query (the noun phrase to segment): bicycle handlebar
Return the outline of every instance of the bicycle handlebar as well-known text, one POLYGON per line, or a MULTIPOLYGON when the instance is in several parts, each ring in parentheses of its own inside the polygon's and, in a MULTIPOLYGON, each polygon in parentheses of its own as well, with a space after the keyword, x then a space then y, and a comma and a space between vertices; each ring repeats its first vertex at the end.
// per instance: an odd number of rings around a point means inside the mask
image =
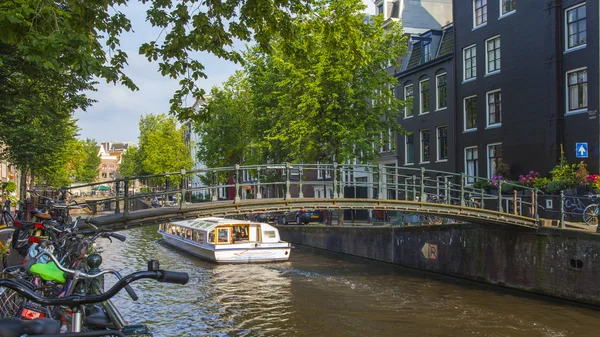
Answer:
POLYGON ((22 284, 13 280, 5 279, 0 279, 0 286, 9 288, 17 292, 26 298, 34 302, 44 305, 64 305, 71 306, 96 303, 103 302, 111 298, 127 285, 135 281, 142 279, 154 279, 161 282, 171 283, 185 285, 189 279, 188 273, 160 270, 154 271, 142 271, 133 273, 126 276, 113 285, 108 291, 100 295, 85 296, 83 295, 75 295, 59 298, 49 298, 41 296, 37 294, 22 284))

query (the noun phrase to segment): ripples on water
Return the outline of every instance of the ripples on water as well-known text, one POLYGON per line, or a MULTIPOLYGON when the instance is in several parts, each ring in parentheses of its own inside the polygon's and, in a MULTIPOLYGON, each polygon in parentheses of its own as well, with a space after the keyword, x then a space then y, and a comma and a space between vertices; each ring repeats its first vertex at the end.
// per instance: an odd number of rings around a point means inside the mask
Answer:
POLYGON ((99 243, 105 262, 102 267, 121 270, 123 274, 146 269, 148 259, 159 259, 163 269, 185 271, 190 274, 190 282, 185 286, 165 284, 150 280, 132 284, 140 298, 136 303, 130 300, 124 292, 115 299, 118 308, 130 323, 142 323, 148 325, 156 336, 319 336, 327 337, 348 336, 455 336, 526 337, 598 336, 600 329, 600 312, 542 298, 523 297, 523 293, 514 293, 470 282, 409 270, 391 265, 303 248, 293 249, 289 262, 268 264, 236 265, 218 265, 193 257, 157 242, 160 238, 154 226, 123 232, 128 238, 127 242, 99 243))

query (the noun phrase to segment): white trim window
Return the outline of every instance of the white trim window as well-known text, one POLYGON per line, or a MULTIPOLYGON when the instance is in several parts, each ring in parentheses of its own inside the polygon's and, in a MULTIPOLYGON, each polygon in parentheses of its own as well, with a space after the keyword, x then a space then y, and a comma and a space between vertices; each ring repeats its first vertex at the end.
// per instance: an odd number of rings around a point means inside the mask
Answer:
POLYGON ((420 130, 420 143, 421 147, 420 152, 420 163, 429 163, 430 159, 430 136, 429 129, 422 129, 424 130, 420 130))
POLYGON ((473 18, 474 28, 484 25, 487 23, 487 0, 473 0, 473 18))
POLYGON ((425 80, 420 81, 419 85, 420 89, 420 115, 429 113, 430 101, 429 79, 425 79, 425 80))
POLYGON ((447 126, 440 126, 436 128, 437 142, 437 160, 438 162, 447 161, 448 157, 448 147, 447 126))
POLYGON ((586 3, 584 2, 580 4, 569 8, 565 10, 565 44, 566 50, 584 48, 587 42, 586 25, 586 3))
POLYGON ((511 14, 515 12, 516 10, 516 0, 500 0, 500 12, 501 16, 503 16, 511 14))
POLYGON ((478 174, 478 149, 476 145, 472 147, 467 147, 464 149, 465 155, 465 168, 466 182, 465 180, 466 185, 472 185, 475 181, 478 174))
POLYGON ((405 165, 414 164, 414 135, 412 134, 409 134, 405 135, 405 165))
POLYGON ((487 93, 487 102, 486 107, 487 105, 486 118, 486 124, 488 127, 493 126, 500 126, 502 121, 502 102, 501 91, 500 89, 494 90, 487 93))
POLYGON ((414 111, 414 97, 413 86, 414 85, 410 84, 404 87, 404 100, 407 101, 405 106, 404 113, 404 118, 408 118, 413 117, 414 111))
POLYGON ((497 173, 498 166, 502 160, 502 143, 495 143, 487 145, 487 157, 488 179, 492 179, 497 173))
POLYGON ((490 74, 494 73, 499 72, 501 68, 500 45, 500 36, 496 36, 486 40, 486 74, 490 74))
POLYGON ((447 107, 447 73, 443 73, 436 76, 436 85, 437 89, 436 94, 436 110, 440 110, 448 108, 447 107))
POLYGON ((476 45, 472 45, 463 49, 463 80, 465 81, 476 78, 476 45))
POLYGON ((477 104, 476 102, 477 96, 470 96, 463 99, 464 113, 464 131, 470 131, 477 130, 477 104))
POLYGON ((587 73, 587 68, 579 68, 566 73, 567 89, 567 114, 584 111, 586 111, 588 107, 588 96, 587 73))
POLYGON ((432 58, 431 46, 431 42, 429 41, 428 43, 424 44, 423 45, 423 63, 430 61, 432 58))
POLYGON ((331 179, 331 172, 332 168, 329 166, 325 166, 317 165, 317 178, 318 180, 322 180, 325 175, 325 178, 326 179, 331 179), (323 171, 325 171, 325 174, 324 173, 323 171))

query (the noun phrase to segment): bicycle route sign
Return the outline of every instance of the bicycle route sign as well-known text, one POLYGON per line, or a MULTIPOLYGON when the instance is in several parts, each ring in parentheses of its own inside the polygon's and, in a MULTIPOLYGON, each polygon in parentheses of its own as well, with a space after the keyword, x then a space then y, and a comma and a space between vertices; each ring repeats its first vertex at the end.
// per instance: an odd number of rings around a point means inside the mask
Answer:
POLYGON ((588 144, 587 142, 583 142, 581 143, 576 143, 576 157, 579 158, 588 158, 588 144))

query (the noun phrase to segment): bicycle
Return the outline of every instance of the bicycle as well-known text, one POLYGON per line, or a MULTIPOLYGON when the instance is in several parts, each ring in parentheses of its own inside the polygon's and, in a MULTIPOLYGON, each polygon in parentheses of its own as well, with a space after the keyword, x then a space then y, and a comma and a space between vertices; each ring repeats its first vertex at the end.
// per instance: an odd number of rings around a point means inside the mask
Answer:
MULTIPOLYGON (((141 326, 127 326, 119 330, 107 328, 102 330, 82 332, 84 325, 83 315, 86 310, 85 305, 101 303, 109 300, 130 283, 142 279, 153 279, 162 282, 185 285, 188 281, 189 277, 188 273, 159 270, 159 262, 151 259, 148 263, 148 270, 135 272, 120 279, 107 291, 98 295, 73 295, 55 298, 41 296, 22 283, 12 280, 4 279, 0 280, 0 286, 10 289, 27 299, 41 305, 53 307, 66 306, 70 308, 71 314, 71 332, 59 335, 66 337, 89 336, 126 336, 125 331, 137 329, 141 326)), ((38 318, 31 320, 23 320, 18 318, 11 317, 0 319, 0 337, 14 337, 44 335, 54 335, 60 333, 60 322, 51 318, 38 318)), ((148 332, 143 332, 147 337, 152 335, 148 332)), ((100 275, 85 275, 95 277, 100 275)))
POLYGON ((595 202, 598 197, 597 195, 591 195, 590 198, 592 200, 592 204, 591 204, 586 207, 585 208, 583 212, 583 219, 586 224, 590 226, 597 226, 598 224, 599 206, 599 204, 595 202))

